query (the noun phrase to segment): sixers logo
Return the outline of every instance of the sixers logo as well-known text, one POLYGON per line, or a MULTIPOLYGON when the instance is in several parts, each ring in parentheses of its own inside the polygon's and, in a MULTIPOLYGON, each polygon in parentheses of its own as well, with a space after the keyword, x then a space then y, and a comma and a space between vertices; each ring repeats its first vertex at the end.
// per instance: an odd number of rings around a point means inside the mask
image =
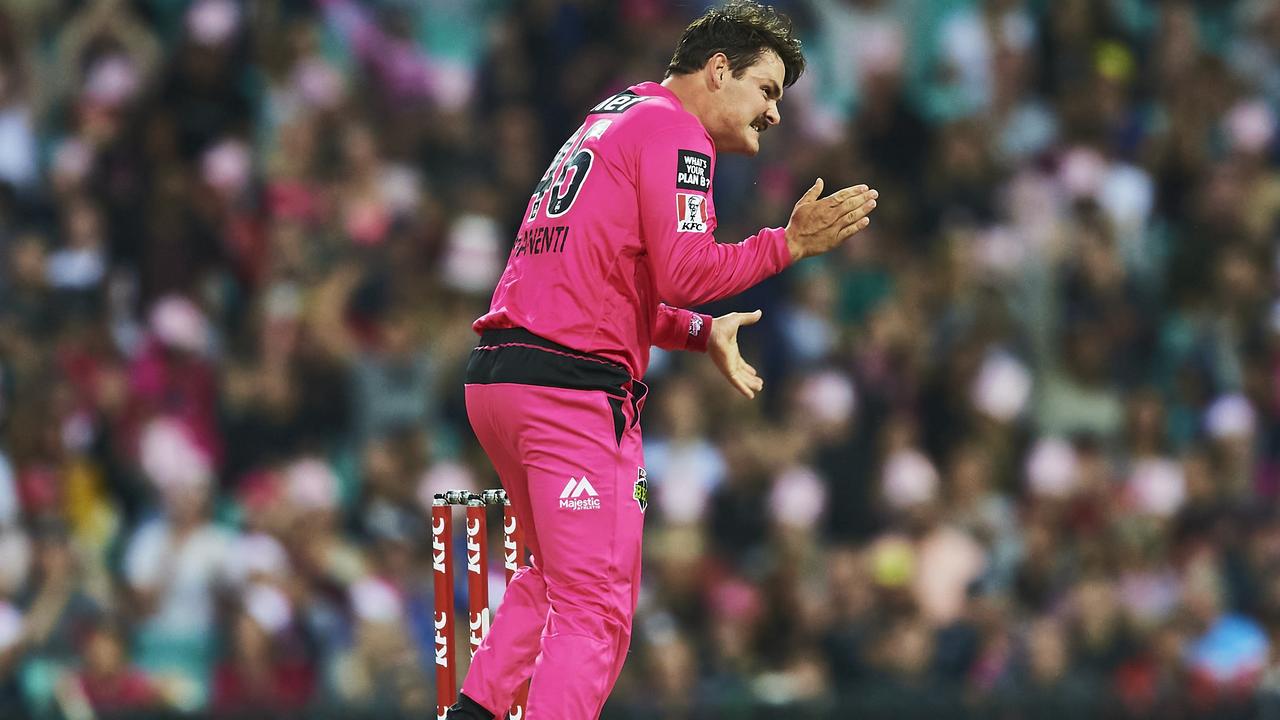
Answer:
POLYGON ((649 489, 646 470, 640 466, 637 473, 637 479, 634 484, 633 491, 633 498, 637 503, 643 514, 647 509, 649 497, 649 489))

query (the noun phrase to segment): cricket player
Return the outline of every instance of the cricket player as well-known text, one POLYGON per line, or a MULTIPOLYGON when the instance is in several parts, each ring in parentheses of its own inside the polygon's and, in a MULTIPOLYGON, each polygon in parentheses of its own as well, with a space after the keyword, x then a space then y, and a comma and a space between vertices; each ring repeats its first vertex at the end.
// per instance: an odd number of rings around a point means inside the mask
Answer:
POLYGON ((525 534, 532 561, 516 573, 490 630, 473 659, 458 702, 447 714, 451 719, 503 717, 519 684, 529 677, 528 720, 584 720, 598 717, 626 659, 640 580, 642 526, 648 495, 639 420, 647 389, 642 381, 651 346, 708 353, 733 387, 751 399, 763 382, 738 351, 737 329, 760 319, 760 311, 711 317, 684 309, 737 294, 802 258, 826 252, 867 226, 878 193, 860 184, 822 198, 821 178, 798 200, 786 228, 767 228, 737 244, 717 244, 712 182, 718 152, 757 154, 762 133, 780 123, 779 100, 805 68, 801 49, 785 16, 753 2, 735 2, 708 12, 685 29, 662 83, 643 82, 598 103, 559 150, 534 190, 489 311, 473 324, 481 339, 466 368, 466 402, 471 425, 498 472, 525 534))

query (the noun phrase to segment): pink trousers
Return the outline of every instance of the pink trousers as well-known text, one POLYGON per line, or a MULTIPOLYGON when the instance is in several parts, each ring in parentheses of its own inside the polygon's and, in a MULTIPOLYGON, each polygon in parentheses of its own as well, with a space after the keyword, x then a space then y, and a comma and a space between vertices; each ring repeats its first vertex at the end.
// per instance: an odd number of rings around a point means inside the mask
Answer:
MULTIPOLYGON (((520 682, 531 677, 526 716, 528 720, 583 720, 597 718, 626 660, 640 580, 643 513, 648 501, 638 414, 644 396, 632 399, 633 382, 618 390, 580 389, 495 381, 509 376, 502 373, 473 373, 469 368, 465 399, 472 428, 496 469, 523 530, 532 561, 513 577, 489 632, 473 659, 461 691, 502 719, 520 682), (483 383, 472 382, 483 374, 483 383)), ((527 348, 517 352, 525 355, 538 351, 527 348)))

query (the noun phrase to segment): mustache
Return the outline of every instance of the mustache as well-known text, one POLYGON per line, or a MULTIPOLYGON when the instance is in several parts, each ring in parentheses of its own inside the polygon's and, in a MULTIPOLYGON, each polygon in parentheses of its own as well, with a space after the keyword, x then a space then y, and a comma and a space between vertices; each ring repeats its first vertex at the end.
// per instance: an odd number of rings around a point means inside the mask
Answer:
POLYGON ((767 131, 770 126, 767 120, 764 116, 761 116, 751 123, 751 127, 752 127, 761 133, 767 131))

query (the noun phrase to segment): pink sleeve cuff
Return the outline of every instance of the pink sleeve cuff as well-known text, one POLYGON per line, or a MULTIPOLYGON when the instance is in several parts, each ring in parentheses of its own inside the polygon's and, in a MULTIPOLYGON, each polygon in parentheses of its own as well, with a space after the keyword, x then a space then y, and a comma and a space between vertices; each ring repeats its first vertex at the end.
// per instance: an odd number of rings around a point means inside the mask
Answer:
POLYGON ((713 323, 713 316, 690 312, 689 329, 689 336, 686 347, 689 351, 706 352, 713 323))
POLYGON ((792 262, 790 251, 787 245, 785 228, 765 228, 760 231, 759 235, 763 238, 767 237, 773 243, 774 253, 773 258, 775 265, 775 273, 780 272, 790 266, 792 262))

